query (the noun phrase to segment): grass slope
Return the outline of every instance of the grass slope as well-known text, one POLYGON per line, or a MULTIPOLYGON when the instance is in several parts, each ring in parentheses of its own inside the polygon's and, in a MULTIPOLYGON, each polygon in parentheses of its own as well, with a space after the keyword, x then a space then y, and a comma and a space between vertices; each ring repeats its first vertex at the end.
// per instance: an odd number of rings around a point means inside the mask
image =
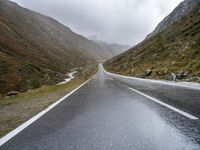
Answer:
POLYGON ((23 92, 29 89, 34 89, 46 84, 47 85, 52 85, 64 78, 64 74, 68 72, 72 69, 89 65, 98 61, 110 57, 109 53, 103 48, 94 42, 89 40, 82 36, 75 33, 65 26, 53 19, 33 11, 21 7, 15 3, 8 0, 0 0, 0 94, 4 94, 9 91, 14 90, 23 92))
POLYGON ((140 75, 144 73, 146 69, 150 69, 153 71, 152 75, 147 78, 160 79, 167 79, 172 72, 177 74, 182 71, 188 71, 189 74, 188 78, 195 77, 199 77, 200 75, 200 14, 200 6, 197 6, 192 12, 184 16, 161 32, 157 34, 151 38, 145 40, 136 46, 132 48, 126 52, 114 58, 107 61, 104 65, 106 69, 112 72, 125 75, 132 76, 136 76, 140 75))
POLYGON ((14 97, 4 97, 0 98, 0 137, 4 135, 9 132, 15 128, 47 107, 80 85, 93 76, 97 71, 97 66, 91 66, 89 67, 84 69, 77 74, 75 79, 72 80, 66 84, 61 85, 47 86, 43 86, 37 89, 28 92, 22 93, 14 97))

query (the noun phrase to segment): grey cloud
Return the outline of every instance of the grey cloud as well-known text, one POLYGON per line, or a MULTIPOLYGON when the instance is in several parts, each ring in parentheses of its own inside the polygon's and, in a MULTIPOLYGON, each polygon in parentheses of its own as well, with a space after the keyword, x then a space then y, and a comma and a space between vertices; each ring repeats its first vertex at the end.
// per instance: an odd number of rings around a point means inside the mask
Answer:
POLYGON ((98 38, 100 40, 111 43, 116 43, 134 45, 144 39, 145 36, 152 31, 155 27, 161 20, 165 16, 176 7, 181 0, 123 0, 61 0, 36 0, 32 1, 28 0, 12 0, 18 3, 33 10, 38 11, 44 14, 52 17, 69 27, 74 31, 87 37, 96 35, 98 38))

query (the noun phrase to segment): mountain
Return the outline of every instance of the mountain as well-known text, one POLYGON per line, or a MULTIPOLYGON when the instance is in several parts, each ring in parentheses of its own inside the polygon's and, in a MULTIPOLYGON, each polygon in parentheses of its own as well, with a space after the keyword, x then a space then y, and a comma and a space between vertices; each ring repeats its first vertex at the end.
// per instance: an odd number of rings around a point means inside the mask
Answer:
POLYGON ((200 0, 185 0, 179 4, 170 14, 163 19, 163 21, 161 21, 152 33, 147 36, 147 38, 148 38, 162 31, 167 27, 179 19, 183 16, 187 14, 192 11, 194 7, 196 7, 200 1, 200 0))
POLYGON ((123 45, 115 43, 109 44, 111 43, 108 43, 98 40, 98 36, 94 35, 90 36, 87 37, 87 38, 93 41, 94 41, 105 49, 110 53, 112 57, 116 56, 124 52, 131 47, 128 45, 123 45))
MULTIPOLYGON (((110 71, 115 73, 146 78, 161 79, 173 80, 178 79, 189 81, 200 81, 200 18, 200 1, 191 1, 188 3, 186 3, 190 1, 184 1, 174 10, 178 10, 180 12, 184 12, 186 8, 193 8, 185 14, 175 18, 180 18, 172 23, 154 33, 154 35, 146 39, 137 45, 125 52, 109 60, 104 63, 105 68, 110 71), (183 4, 188 4, 189 6, 183 7, 183 4), (182 10, 180 10, 182 6, 182 10)), ((167 18, 173 18, 175 12, 173 11, 167 18)), ((165 18, 162 22, 165 22, 165 18)))
POLYGON ((129 47, 128 45, 124 45, 116 44, 117 43, 110 44, 103 42, 97 41, 97 43, 103 47, 105 48, 103 49, 106 49, 112 56, 116 56, 126 51, 129 47))
POLYGON ((53 84, 62 78, 64 73, 69 72, 72 68, 82 67, 111 57, 111 54, 104 48, 99 45, 95 42, 87 39, 80 35, 75 33, 69 28, 63 25, 57 21, 51 18, 30 10, 21 7, 16 3, 6 0, 0 0, 0 95, 11 90, 15 90, 23 92, 29 89, 40 87, 41 85, 48 84, 53 84))

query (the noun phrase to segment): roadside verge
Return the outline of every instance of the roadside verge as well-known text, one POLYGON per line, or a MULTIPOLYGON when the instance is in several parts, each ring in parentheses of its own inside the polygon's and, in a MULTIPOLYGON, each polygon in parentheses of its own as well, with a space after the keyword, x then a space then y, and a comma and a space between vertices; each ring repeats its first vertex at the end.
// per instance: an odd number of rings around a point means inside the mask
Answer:
POLYGON ((103 65, 101 65, 102 69, 104 72, 106 74, 111 78, 121 83, 129 86, 140 92, 144 93, 161 101, 177 108, 198 117, 200 116, 200 88, 195 86, 191 86, 174 83, 172 83, 165 81, 161 81, 146 79, 131 77, 120 75, 108 72, 103 68, 103 65))
MULTIPOLYGON (((60 103, 63 101, 79 89, 87 83, 92 79, 94 78, 96 74, 95 75, 85 82, 83 83, 79 86, 72 90, 70 91, 72 92, 67 91, 70 92, 63 97, 52 104, 45 109, 40 112, 24 123, 22 124, 18 127, 10 132, 0 139, 0 146, 1 146, 12 138, 23 130, 31 124, 41 117, 49 111, 55 107, 60 103)), ((48 98, 47 96, 46 98, 48 98)))

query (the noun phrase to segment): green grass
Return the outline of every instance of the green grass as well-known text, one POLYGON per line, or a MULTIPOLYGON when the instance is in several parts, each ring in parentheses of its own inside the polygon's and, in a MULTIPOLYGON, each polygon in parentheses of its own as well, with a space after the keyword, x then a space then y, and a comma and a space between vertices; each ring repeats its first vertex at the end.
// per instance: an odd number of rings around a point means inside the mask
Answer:
POLYGON ((20 94, 18 96, 7 98, 2 98, 0 101, 0 136, 4 135, 13 129, 17 127, 17 126, 47 107, 59 99, 78 86, 86 80, 80 79, 75 79, 68 83, 63 85, 53 86, 44 86, 38 89, 34 90, 33 91, 20 94))
POLYGON ((0 97, 0 137, 4 135, 12 130, 27 120, 46 108, 53 103, 83 83, 97 72, 97 66, 89 66, 79 71, 76 78, 72 80, 66 84, 60 85, 47 86, 43 86, 37 89, 28 92, 22 93, 14 97, 0 97))
POLYGON ((195 77, 200 77, 200 19, 199 14, 197 9, 182 18, 168 27, 164 30, 153 37, 142 42, 128 51, 104 63, 104 67, 109 71, 120 74, 131 76, 137 76, 144 73, 146 69, 150 69, 154 72, 148 78, 156 79, 167 79, 172 72, 177 74, 182 71, 188 71, 189 75, 188 78, 195 77))
POLYGON ((42 87, 28 92, 22 93, 18 95, 13 97, 3 98, 0 100, 0 106, 14 104, 14 103, 18 103, 23 101, 27 101, 28 99, 26 98, 36 98, 41 96, 45 96, 52 92, 55 92, 63 90, 70 89, 74 87, 84 81, 85 80, 79 80, 77 79, 72 81, 67 84, 62 85, 48 86, 44 86, 42 87))

